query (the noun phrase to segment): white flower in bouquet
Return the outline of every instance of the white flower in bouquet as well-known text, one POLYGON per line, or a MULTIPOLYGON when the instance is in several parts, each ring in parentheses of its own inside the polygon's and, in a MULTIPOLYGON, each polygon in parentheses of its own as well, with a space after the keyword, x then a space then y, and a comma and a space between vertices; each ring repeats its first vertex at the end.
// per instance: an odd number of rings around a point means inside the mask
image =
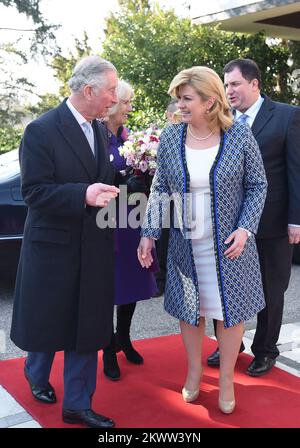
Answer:
POLYGON ((118 148, 120 155, 125 158, 127 166, 131 166, 136 174, 139 174, 148 172, 152 177, 154 175, 156 168, 156 157, 159 144, 161 131, 152 127, 142 131, 132 132, 128 135, 128 138, 123 145, 118 148))

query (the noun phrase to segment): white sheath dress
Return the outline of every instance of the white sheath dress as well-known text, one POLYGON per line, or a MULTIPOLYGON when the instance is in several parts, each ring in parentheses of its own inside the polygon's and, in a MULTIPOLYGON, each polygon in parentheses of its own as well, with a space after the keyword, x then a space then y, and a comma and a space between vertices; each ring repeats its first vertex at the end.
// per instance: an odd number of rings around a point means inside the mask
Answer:
POLYGON ((198 279, 200 298, 200 316, 211 318, 223 321, 221 302, 217 279, 216 264, 214 249, 211 213, 209 173, 218 151, 219 145, 205 149, 192 149, 186 146, 186 155, 187 165, 190 177, 190 191, 192 194, 192 206, 193 228, 191 234, 193 251, 198 279))

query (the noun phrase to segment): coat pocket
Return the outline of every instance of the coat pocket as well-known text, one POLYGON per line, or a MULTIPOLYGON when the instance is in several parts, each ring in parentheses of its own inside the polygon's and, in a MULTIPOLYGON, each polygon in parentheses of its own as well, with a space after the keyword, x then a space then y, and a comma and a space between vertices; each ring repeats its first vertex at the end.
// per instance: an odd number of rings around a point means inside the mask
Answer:
POLYGON ((52 243, 66 245, 70 244, 71 240, 71 233, 63 229, 45 228, 38 227, 34 227, 31 229, 30 236, 30 240, 33 242, 39 242, 52 243))

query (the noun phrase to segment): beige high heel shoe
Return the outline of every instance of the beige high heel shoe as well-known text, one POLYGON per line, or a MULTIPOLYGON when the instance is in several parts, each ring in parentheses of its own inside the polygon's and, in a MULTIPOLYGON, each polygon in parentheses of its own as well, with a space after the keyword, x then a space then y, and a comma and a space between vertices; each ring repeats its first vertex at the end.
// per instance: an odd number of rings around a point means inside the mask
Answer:
POLYGON ((188 403, 195 401, 198 398, 200 389, 199 388, 193 391, 191 391, 183 387, 182 392, 183 400, 188 403))
POLYGON ((236 403, 235 404, 235 400, 230 401, 224 400, 219 399, 219 408, 221 411, 222 412, 226 414, 230 414, 234 411, 236 403))
MULTIPOLYGON (((189 390, 184 386, 182 390, 182 396, 184 401, 188 403, 195 401, 198 398, 200 390, 200 385, 197 389, 193 390, 189 390)), ((203 369, 202 369, 200 377, 199 384, 201 383, 203 374, 203 369)))

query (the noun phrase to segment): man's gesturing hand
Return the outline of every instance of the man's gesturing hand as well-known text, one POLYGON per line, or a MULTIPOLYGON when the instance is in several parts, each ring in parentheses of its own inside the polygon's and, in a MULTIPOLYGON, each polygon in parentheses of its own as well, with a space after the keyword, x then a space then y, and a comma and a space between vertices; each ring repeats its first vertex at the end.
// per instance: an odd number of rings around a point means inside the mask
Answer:
POLYGON ((87 188, 86 195, 86 204, 91 206, 98 207, 106 207, 110 201, 112 199, 116 198, 120 190, 116 187, 112 185, 109 185, 101 183, 94 183, 87 188))

